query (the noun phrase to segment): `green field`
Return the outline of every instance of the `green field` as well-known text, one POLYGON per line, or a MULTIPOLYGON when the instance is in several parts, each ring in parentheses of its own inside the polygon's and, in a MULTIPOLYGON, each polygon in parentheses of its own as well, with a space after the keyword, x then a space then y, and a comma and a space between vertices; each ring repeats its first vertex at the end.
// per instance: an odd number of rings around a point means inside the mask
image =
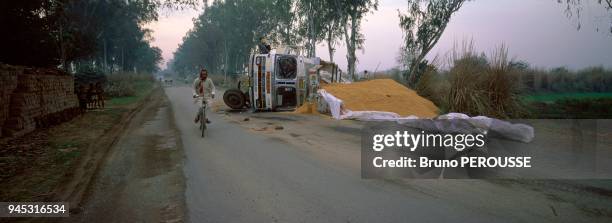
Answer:
POLYGON ((121 97, 116 97, 112 98, 108 101, 108 105, 111 106, 119 106, 131 104, 139 100, 145 96, 149 94, 149 93, 153 88, 154 82, 146 80, 136 80, 134 83, 134 88, 136 93, 137 94, 133 96, 121 97))
POLYGON ((612 99, 612 92, 608 92, 604 93, 549 93, 541 94, 529 95, 524 98, 526 102, 552 102, 557 101, 563 99, 579 99, 577 100, 586 99, 593 99, 608 98, 612 99))

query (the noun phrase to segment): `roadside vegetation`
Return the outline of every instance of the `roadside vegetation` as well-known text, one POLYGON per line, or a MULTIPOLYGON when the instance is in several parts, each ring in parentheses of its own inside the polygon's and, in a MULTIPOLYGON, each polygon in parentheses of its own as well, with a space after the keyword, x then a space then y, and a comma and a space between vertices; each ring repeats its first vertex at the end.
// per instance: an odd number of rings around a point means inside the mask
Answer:
POLYGON ((263 40, 274 48, 285 46, 296 48, 304 55, 314 57, 316 52, 316 48, 319 43, 326 43, 328 52, 332 62, 339 42, 344 44, 347 54, 347 66, 346 71, 349 75, 353 75, 356 69, 357 59, 357 52, 364 47, 364 37, 361 31, 362 21, 368 14, 377 10, 379 0, 289 0, 275 1, 227 0, 225 1, 213 1, 208 5, 204 5, 204 10, 194 21, 194 28, 187 33, 176 51, 170 68, 182 78, 188 75, 197 73, 200 68, 207 68, 210 73, 234 76, 243 71, 243 66, 251 53, 256 51, 258 46, 263 40))
POLYGON ((77 168, 77 164, 92 150, 102 150, 106 147, 104 140, 115 126, 123 120, 152 91, 155 82, 150 74, 158 71, 162 58, 160 49, 151 45, 151 30, 144 25, 158 20, 160 9, 193 7, 199 2, 195 0, 168 0, 134 1, 115 0, 101 1, 83 1, 61 0, 53 1, 34 0, 30 1, 3 1, 0 10, 0 19, 12 34, 0 36, 2 47, 0 54, 0 62, 13 65, 21 65, 29 67, 57 67, 75 75, 75 93, 92 97, 91 87, 100 82, 105 89, 106 107, 89 110, 83 115, 72 120, 53 127, 41 129, 23 137, 0 140, 0 201, 44 201, 55 197, 58 188, 72 178, 71 174, 82 169, 95 168, 90 166, 77 168))
POLYGON ((140 100, 149 94, 155 81, 153 77, 149 74, 135 73, 115 73, 108 76, 108 81, 106 85, 105 92, 110 99, 108 103, 111 106, 117 106, 129 104, 133 103, 140 100))
MULTIPOLYGON (((462 49, 455 48, 448 59, 448 69, 444 71, 437 60, 429 61, 425 58, 440 39, 455 12, 459 11, 467 0, 432 0, 426 1, 408 0, 408 9, 400 12, 400 24, 404 37, 399 57, 400 69, 393 71, 390 76, 415 89, 423 96, 427 97, 440 107, 442 112, 459 112, 471 115, 484 115, 501 118, 603 118, 612 112, 612 108, 608 107, 610 98, 604 96, 612 91, 612 71, 599 67, 589 68, 577 71, 571 71, 563 67, 547 70, 532 68, 527 62, 510 60, 504 46, 489 56, 473 51, 472 42, 465 44, 462 49), (546 102, 539 100, 546 98, 546 102), (541 95, 549 95, 548 98, 541 95)), ((557 2, 567 6, 565 13, 569 18, 576 17, 580 20, 583 3, 579 1, 561 1, 557 2)), ((612 13, 610 1, 598 1, 598 5, 612 13)), ((578 30, 582 26, 579 21, 578 30)))
POLYGON ((612 99, 612 92, 579 92, 575 93, 540 93, 532 94, 525 96, 525 101, 530 102, 556 102, 556 101, 572 99, 577 100, 583 100, 606 99, 612 99))
MULTIPOLYGON (((425 67, 420 68, 422 73, 411 74, 419 77, 419 81, 415 84, 414 89, 422 96, 427 98, 436 104, 440 109, 441 113, 458 112, 470 115, 482 115, 500 118, 612 118, 612 71, 601 67, 592 67, 574 71, 563 67, 550 69, 533 68, 526 62, 509 59, 506 46, 502 46, 489 55, 481 52, 475 52, 472 42, 468 41, 461 44, 456 44, 445 59, 436 58, 432 61, 428 61, 425 67)), ((388 71, 369 75, 366 79, 390 78, 410 87, 408 75, 400 69, 393 69, 388 71)))
POLYGON ((70 179, 78 164, 92 145, 97 149, 103 149, 104 145, 100 140, 133 109, 154 89, 155 83, 151 75, 126 73, 117 73, 108 75, 107 99, 106 108, 88 111, 83 115, 71 121, 47 129, 43 129, 22 137, 0 143, 0 170, 0 188, 4 188, 0 191, 0 200, 11 201, 39 201, 53 198, 59 187, 70 179), (123 86, 113 88, 109 86, 123 86))
POLYGON ((416 87, 419 94, 430 99, 445 112, 459 112, 471 115, 483 115, 501 118, 610 118, 612 111, 612 71, 601 68, 589 68, 577 71, 570 71, 564 68, 558 68, 547 71, 539 69, 532 69, 523 62, 504 61, 503 50, 501 54, 490 58, 469 53, 452 60, 454 64, 449 70, 441 71, 433 66, 428 67, 416 87))
POLYGON ((453 112, 459 112, 474 116, 479 115, 501 118, 524 117, 527 112, 522 103, 518 74, 521 70, 516 68, 508 57, 507 48, 502 46, 489 56, 476 52, 471 42, 466 42, 460 48, 457 43, 447 59, 450 66, 447 70, 443 70, 431 64, 423 69, 423 74, 415 74, 421 78, 415 87, 419 94, 430 99, 440 108, 442 113, 453 112))
POLYGON ((0 35, 0 41, 3 49, 0 53, 0 61, 8 64, 41 67, 59 67, 69 72, 73 72, 84 67, 93 66, 100 68, 109 73, 117 71, 134 71, 152 73, 159 70, 158 64, 162 61, 161 49, 151 45, 151 30, 144 27, 147 23, 158 21, 160 9, 194 7, 199 3, 195 0, 164 0, 130 1, 121 0, 87 1, 59 0, 50 1, 42 0, 31 0, 27 1, 3 1, 0 10, 0 18, 7 30, 11 30, 12 35, 0 35))

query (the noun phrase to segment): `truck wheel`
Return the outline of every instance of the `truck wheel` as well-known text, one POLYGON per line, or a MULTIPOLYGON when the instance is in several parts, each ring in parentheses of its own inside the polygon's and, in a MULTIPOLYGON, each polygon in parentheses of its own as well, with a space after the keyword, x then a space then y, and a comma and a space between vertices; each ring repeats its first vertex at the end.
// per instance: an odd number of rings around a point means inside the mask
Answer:
POLYGON ((226 105, 233 109, 243 109, 246 104, 246 98, 243 92, 237 89, 230 89, 226 91, 225 92, 223 98, 224 101, 226 105))

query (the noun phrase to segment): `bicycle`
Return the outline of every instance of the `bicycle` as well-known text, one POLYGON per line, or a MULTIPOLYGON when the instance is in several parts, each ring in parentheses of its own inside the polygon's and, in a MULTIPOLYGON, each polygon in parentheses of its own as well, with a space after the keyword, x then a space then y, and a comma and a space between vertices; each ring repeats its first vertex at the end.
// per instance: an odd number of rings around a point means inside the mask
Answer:
POLYGON ((204 138, 205 136, 205 132, 207 127, 206 124, 206 119, 207 121, 206 115, 207 99, 206 101, 204 97, 194 95, 194 99, 195 98, 199 97, 202 98, 202 102, 198 112, 199 120, 200 124, 199 128, 201 131, 201 137, 204 138))

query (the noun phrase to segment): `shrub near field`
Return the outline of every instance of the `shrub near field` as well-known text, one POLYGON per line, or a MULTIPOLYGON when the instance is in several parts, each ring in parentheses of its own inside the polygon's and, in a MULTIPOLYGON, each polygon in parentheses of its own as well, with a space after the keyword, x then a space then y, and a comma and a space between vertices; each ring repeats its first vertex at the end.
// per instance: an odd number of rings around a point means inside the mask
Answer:
POLYGON ((474 116, 479 115, 501 118, 509 118, 524 117, 527 113, 521 99, 518 75, 519 71, 508 58, 507 49, 502 46, 498 50, 488 57, 483 54, 476 54, 471 41, 459 49, 455 46, 448 59, 452 65, 448 71, 440 71, 430 64, 415 87, 419 94, 430 99, 440 107, 444 113, 449 112, 458 112, 474 116))
POLYGON ((612 118, 612 70, 607 70, 601 67, 592 67, 576 71, 571 71, 565 68, 557 68, 547 71, 532 69, 526 69, 521 74, 521 78, 526 94, 524 101, 529 104, 529 108, 533 118, 586 118, 590 119, 603 118, 612 118))
POLYGON ((549 70, 533 69, 526 62, 509 60, 506 47, 502 47, 489 56, 475 53, 471 42, 466 42, 460 50, 456 45, 448 57, 450 68, 441 72, 436 66, 429 64, 416 86, 417 92, 435 103, 444 112, 458 112, 473 115, 483 115, 500 118, 607 118, 612 111, 612 70, 607 70, 601 67, 595 67, 574 71, 563 68, 557 68, 549 70))
POLYGON ((152 83, 154 80, 153 76, 147 74, 125 73, 115 73, 113 74, 107 75, 107 83, 105 89, 105 93, 107 97, 127 97, 136 96, 136 93, 139 92, 139 88, 141 88, 148 83, 144 83, 146 82, 152 83))

